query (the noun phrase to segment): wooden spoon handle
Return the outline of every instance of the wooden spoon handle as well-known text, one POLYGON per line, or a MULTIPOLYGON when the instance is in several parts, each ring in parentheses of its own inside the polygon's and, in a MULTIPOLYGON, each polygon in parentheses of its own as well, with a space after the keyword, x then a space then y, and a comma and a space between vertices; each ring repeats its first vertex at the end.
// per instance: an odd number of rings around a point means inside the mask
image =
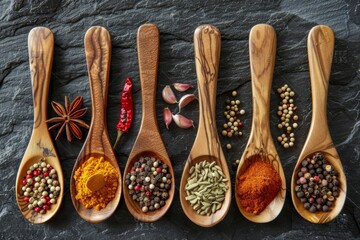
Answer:
POLYGON ((31 30, 28 36, 28 47, 30 67, 31 75, 32 89, 34 109, 34 131, 38 130, 42 131, 47 128, 46 119, 47 119, 47 115, 48 93, 50 81, 52 64, 53 59, 54 39, 53 34, 50 29, 43 27, 36 27, 31 30))
POLYGON ((142 105, 142 120, 141 129, 153 130, 157 129, 157 121, 155 107, 156 91, 157 77, 159 57, 159 51, 160 45, 159 30, 156 25, 152 24, 145 24, 140 26, 138 30, 137 39, 138 57, 141 87, 142 105))
POLYGON ((327 111, 327 99, 329 82, 334 46, 334 33, 330 27, 321 25, 312 28, 308 36, 308 40, 307 44, 308 48, 308 56, 312 96, 312 119, 308 138, 310 138, 313 133, 317 135, 313 139, 317 139, 322 144, 329 134, 326 111, 327 111))
POLYGON ((221 37, 220 31, 215 27, 211 25, 201 25, 195 31, 194 38, 195 63, 198 82, 199 98, 199 131, 204 130, 208 140, 214 138, 210 136, 217 136, 217 132, 215 116, 216 99, 217 83, 219 64, 220 59, 221 37))
POLYGON ((249 47, 250 61, 252 85, 253 105, 253 111, 251 136, 255 139, 261 141, 265 139, 272 139, 265 135, 270 134, 269 119, 270 97, 275 61, 276 47, 276 33, 272 26, 265 24, 258 24, 251 29, 249 40, 249 47))
POLYGON ((87 65, 90 83, 91 96, 92 102, 92 118, 91 125, 96 125, 96 129, 102 132, 106 127, 106 119, 107 97, 109 74, 110 69, 111 53, 111 38, 109 32, 105 28, 98 26, 91 27, 86 33, 84 41, 86 58, 87 65))

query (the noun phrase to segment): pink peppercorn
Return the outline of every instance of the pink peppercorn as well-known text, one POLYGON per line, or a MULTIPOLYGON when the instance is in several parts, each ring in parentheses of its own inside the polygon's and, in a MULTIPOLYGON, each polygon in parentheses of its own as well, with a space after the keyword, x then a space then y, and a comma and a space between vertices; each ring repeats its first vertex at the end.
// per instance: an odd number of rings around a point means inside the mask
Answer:
POLYGON ((303 177, 302 177, 299 179, 301 184, 304 184, 308 181, 303 177))

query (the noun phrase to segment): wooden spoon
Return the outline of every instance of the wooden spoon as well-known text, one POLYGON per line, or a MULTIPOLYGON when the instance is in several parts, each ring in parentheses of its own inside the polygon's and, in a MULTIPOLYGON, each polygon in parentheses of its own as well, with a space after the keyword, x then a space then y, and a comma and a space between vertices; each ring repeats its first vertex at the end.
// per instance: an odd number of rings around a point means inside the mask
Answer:
POLYGON ((239 183, 238 179, 244 172, 251 163, 255 160, 261 160, 271 163, 279 174, 282 181, 281 189, 274 199, 262 212, 257 215, 248 212, 241 206, 238 194, 235 193, 236 202, 240 211, 248 220, 259 223, 263 223, 271 221, 276 218, 281 211, 284 204, 286 192, 286 184, 283 169, 277 152, 274 145, 270 131, 269 120, 270 96, 275 62, 276 46, 276 34, 274 29, 270 25, 262 24, 258 24, 252 28, 249 37, 249 49, 251 73, 253 101, 252 126, 248 142, 240 161, 237 171, 236 177, 235 190, 239 183))
POLYGON ((24 217, 31 222, 36 224, 45 222, 55 215, 60 207, 62 201, 64 189, 64 182, 63 175, 60 163, 50 135, 48 131, 48 127, 46 122, 47 118, 48 92, 50 81, 51 71, 53 58, 54 40, 53 33, 48 28, 42 27, 38 27, 31 30, 28 37, 29 57, 30 67, 31 73, 32 89, 34 109, 34 122, 32 134, 19 168, 16 180, 16 197, 18 205, 24 217), (22 194, 22 181, 27 174, 27 170, 34 164, 39 162, 43 158, 56 170, 61 188, 56 204, 52 205, 46 214, 37 214, 32 210, 28 210, 28 203, 24 201, 22 194))
POLYGON ((141 87, 142 105, 142 119, 140 129, 136 140, 126 165, 124 172, 124 194, 125 202, 129 210, 133 217, 143 222, 153 222, 161 218, 168 210, 173 200, 175 188, 175 178, 172 165, 160 135, 157 122, 155 106, 157 77, 159 56, 159 47, 160 43, 159 36, 159 31, 156 25, 152 24, 144 24, 138 28, 137 43, 139 67, 141 87), (138 203, 132 199, 125 182, 126 174, 130 172, 133 165, 142 156, 154 157, 163 161, 163 163, 168 165, 168 169, 172 177, 171 187, 169 191, 169 197, 163 207, 151 212, 143 212, 138 203))
MULTIPOLYGON (((86 58, 89 76, 92 104, 92 118, 88 134, 83 147, 80 152, 73 169, 71 178, 70 187, 72 201, 75 208, 79 215, 88 222, 100 222, 110 217, 114 212, 120 200, 121 194, 121 173, 108 135, 106 115, 108 86, 110 66, 111 56, 111 38, 109 33, 105 28, 98 26, 93 26, 86 32, 84 41, 86 58), (85 208, 79 201, 75 199, 76 191, 74 176, 75 172, 82 163, 91 157, 98 158, 103 157, 115 167, 119 174, 118 187, 114 199, 108 203, 104 209, 98 210, 85 208)), ((91 183, 90 189, 95 190, 102 187, 104 183, 103 177, 94 174, 87 183, 91 183)))
POLYGON ((231 185, 230 176, 226 160, 222 150, 218 135, 215 118, 217 81, 219 64, 221 41, 221 35, 219 30, 215 27, 211 25, 202 25, 195 29, 194 38, 195 63, 198 82, 199 98, 199 122, 197 135, 194 143, 184 167, 181 179, 180 188, 180 199, 183 210, 189 219, 199 226, 210 227, 215 225, 225 218, 230 206, 231 200, 231 185), (221 168, 228 181, 227 182, 228 189, 225 195, 225 198, 221 208, 213 214, 206 216, 199 215, 192 207, 189 201, 185 200, 186 194, 185 188, 189 174, 190 168, 195 164, 204 160, 211 162, 215 161, 217 165, 221 168))
POLYGON ((292 177, 291 186, 292 200, 295 207, 299 214, 305 219, 314 223, 325 223, 331 221, 341 212, 346 198, 347 186, 345 174, 338 154, 333 143, 329 132, 327 120, 327 98, 329 82, 334 46, 334 34, 331 28, 327 26, 320 25, 312 28, 309 34, 307 44, 310 76, 312 95, 312 120, 307 138, 294 170, 292 177), (296 185, 297 175, 302 166, 301 161, 312 156, 317 152, 321 152, 326 160, 331 164, 338 173, 339 187, 339 195, 328 212, 320 212, 312 213, 304 208, 299 198, 297 198, 295 190, 296 185))

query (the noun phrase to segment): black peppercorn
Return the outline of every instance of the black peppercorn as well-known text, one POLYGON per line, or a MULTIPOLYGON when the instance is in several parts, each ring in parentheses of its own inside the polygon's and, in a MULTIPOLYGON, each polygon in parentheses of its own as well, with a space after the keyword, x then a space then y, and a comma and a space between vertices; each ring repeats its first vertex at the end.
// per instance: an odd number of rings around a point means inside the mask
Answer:
POLYGON ((312 205, 309 210, 309 211, 313 213, 316 212, 317 209, 315 205, 312 205))
POLYGON ((302 162, 302 166, 305 167, 308 165, 308 161, 307 160, 303 160, 302 162))

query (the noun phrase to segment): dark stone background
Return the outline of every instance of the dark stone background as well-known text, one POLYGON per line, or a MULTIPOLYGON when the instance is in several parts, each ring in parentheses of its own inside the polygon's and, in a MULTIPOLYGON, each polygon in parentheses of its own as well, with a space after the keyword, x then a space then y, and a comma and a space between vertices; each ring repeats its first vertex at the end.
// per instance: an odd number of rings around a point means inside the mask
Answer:
MULTIPOLYGON (((359 239, 360 207, 360 157, 359 138, 360 117, 359 104, 360 2, 355 0, 331 1, 262 0, 252 1, 175 1, 156 1, 38 0, 1 0, 0 5, 0 157, 0 239, 38 238, 43 239, 95 239, 101 237, 112 239, 300 239, 308 238, 325 239, 359 239), (252 26, 259 23, 270 23, 277 31, 277 54, 271 101, 271 128, 274 140, 279 133, 275 108, 279 99, 275 89, 287 82, 297 93, 296 99, 300 116, 299 127, 296 131, 297 142, 294 148, 286 150, 276 143, 289 185, 292 171, 307 134, 311 117, 311 98, 306 45, 307 34, 312 27, 318 24, 330 25, 334 30, 336 39, 328 99, 328 119, 330 131, 345 169, 348 182, 348 190, 346 202, 342 212, 333 222, 321 225, 311 224, 300 217, 294 209, 288 188, 285 205, 280 215, 272 223, 256 224, 248 221, 240 214, 233 199, 229 212, 223 221, 209 230, 197 226, 187 219, 181 208, 177 190, 171 209, 162 219, 154 223, 142 223, 135 220, 128 211, 122 198, 116 213, 109 219, 99 224, 90 224, 79 217, 72 204, 69 191, 69 181, 73 165, 84 141, 74 141, 70 144, 63 138, 55 143, 62 165, 65 178, 65 195, 61 209, 53 219, 43 225, 32 225, 23 218, 16 204, 14 187, 17 170, 30 137, 33 121, 32 99, 27 47, 27 36, 32 27, 47 26, 55 33, 55 49, 49 99, 62 102, 67 94, 72 100, 78 95, 84 96, 84 105, 90 109, 85 118, 89 123, 91 115, 91 100, 84 53, 83 38, 86 31, 92 24, 106 27, 111 33, 113 46, 108 103, 108 123, 111 140, 115 141, 115 127, 119 114, 119 95, 127 75, 134 79, 135 118, 131 131, 123 136, 118 152, 118 160, 122 171, 140 126, 141 106, 140 85, 138 75, 136 40, 137 27, 145 23, 156 23, 161 31, 161 44, 157 96, 158 122, 162 136, 175 169, 176 183, 178 188, 184 160, 188 157, 197 129, 181 130, 173 124, 166 131, 162 118, 162 110, 166 105, 161 99, 161 90, 165 85, 177 82, 196 84, 193 50, 193 32, 199 24, 209 23, 218 27, 222 33, 221 63, 218 83, 217 124, 219 132, 223 123, 223 104, 233 89, 238 91, 242 106, 247 112, 244 118, 243 137, 239 139, 221 139, 223 146, 230 141, 234 145, 231 151, 224 149, 234 183, 235 169, 231 164, 241 156, 249 135, 251 114, 251 87, 248 54, 248 35, 252 26)), ((198 122, 198 104, 194 103, 184 110, 184 114, 198 122)), ((49 117, 55 116, 49 104, 49 117)))

